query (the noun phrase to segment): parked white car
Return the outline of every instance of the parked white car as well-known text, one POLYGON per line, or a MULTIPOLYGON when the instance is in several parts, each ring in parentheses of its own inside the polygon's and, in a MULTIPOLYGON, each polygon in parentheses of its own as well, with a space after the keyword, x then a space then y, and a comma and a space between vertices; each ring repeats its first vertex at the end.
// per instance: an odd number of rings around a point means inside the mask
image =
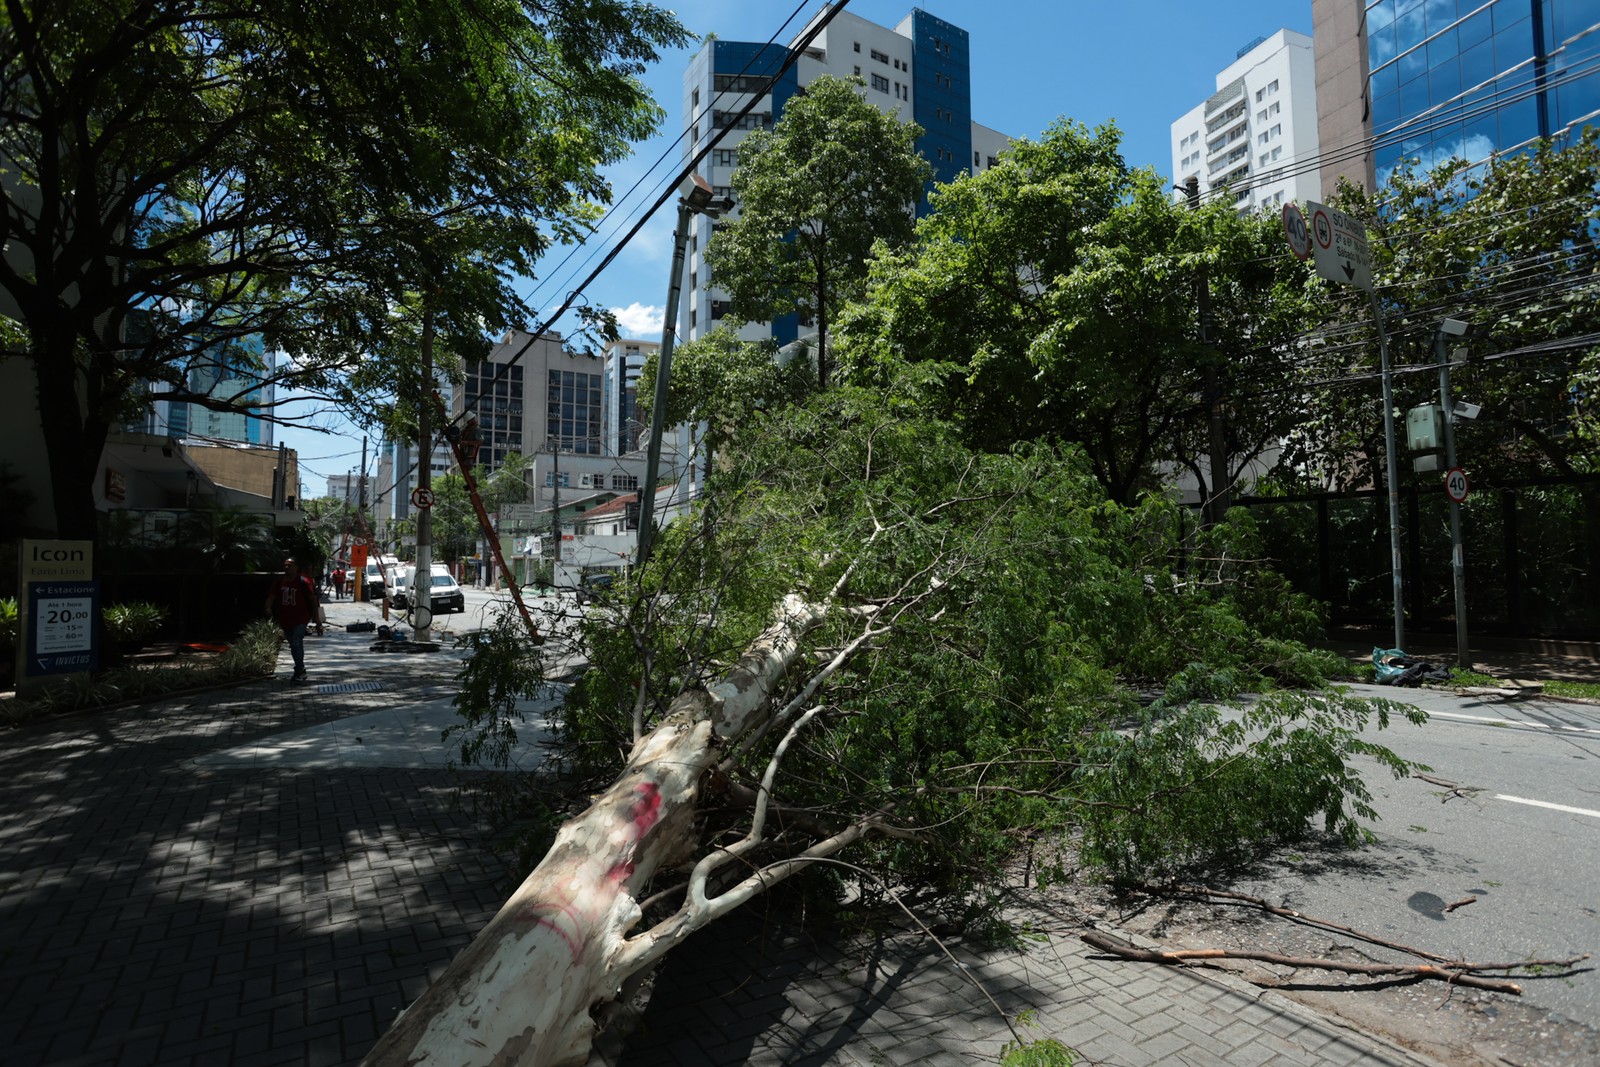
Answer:
MULTIPOLYGON (((465 612, 464 592, 444 564, 433 564, 431 578, 431 607, 434 614, 465 612)), ((398 609, 408 609, 411 605, 415 590, 415 566, 402 568, 395 580, 395 590, 391 597, 391 604, 398 609)))

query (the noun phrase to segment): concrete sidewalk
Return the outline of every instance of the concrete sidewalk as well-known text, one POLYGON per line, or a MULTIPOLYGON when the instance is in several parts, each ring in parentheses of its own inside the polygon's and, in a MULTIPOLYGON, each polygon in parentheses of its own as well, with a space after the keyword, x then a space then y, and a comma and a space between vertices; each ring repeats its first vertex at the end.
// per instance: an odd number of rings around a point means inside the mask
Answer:
MULTIPOLYGON (((274 679, 162 702, 41 722, 6 734, 0 760, 0 1042, 7 1064, 351 1064, 488 920, 514 887, 514 876, 486 846, 485 827, 456 803, 459 780, 442 740, 457 658, 451 653, 399 655, 369 652, 375 635, 344 633, 344 622, 378 616, 372 604, 332 603, 328 637, 307 639, 312 685, 290 686, 287 649, 274 679)), ((1056 1037, 1095 1063, 1120 1065, 1425 1064, 1425 1060, 1224 975, 1101 959, 1077 939, 1088 920, 1047 899, 1031 899, 1015 913, 1037 936, 1003 952, 956 939, 953 962, 917 929, 819 938, 763 902, 693 938, 666 961, 633 1035, 600 1043, 591 1064, 618 1067, 666 1065, 994 1063, 1011 1034, 980 984, 1027 1037, 1056 1037)), ((543 704, 533 702, 519 760, 536 762, 543 704)))

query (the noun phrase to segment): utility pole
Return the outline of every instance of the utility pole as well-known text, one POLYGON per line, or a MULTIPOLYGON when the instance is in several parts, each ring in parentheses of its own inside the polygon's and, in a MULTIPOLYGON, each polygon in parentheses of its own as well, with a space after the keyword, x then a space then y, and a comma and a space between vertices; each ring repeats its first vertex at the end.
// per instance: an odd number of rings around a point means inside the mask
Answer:
POLYGON ((639 526, 634 566, 641 569, 648 560, 654 537, 654 506, 660 463, 661 441, 665 428, 664 414, 669 394, 671 360, 680 312, 682 277, 690 224, 695 213, 715 218, 729 208, 725 202, 720 206, 713 203, 714 190, 702 176, 694 173, 684 184, 678 206, 668 297, 665 310, 662 341, 657 357, 658 362, 651 408, 651 423, 645 482, 640 491, 639 526))
MULTIPOLYGON (((425 300, 423 310, 424 318, 421 339, 421 381, 418 396, 418 437, 419 443, 418 496, 425 501, 431 494, 431 413, 433 350, 435 331, 431 309, 425 300)), ((412 582, 411 597, 416 606, 413 610, 415 622, 413 638, 418 643, 431 640, 432 536, 431 507, 419 507, 416 519, 417 552, 412 582)))
MULTIPOLYGON (((1453 471, 1457 464, 1453 426, 1454 420, 1453 401, 1449 379, 1450 357, 1446 343, 1447 336, 1465 337, 1471 327, 1464 321, 1446 318, 1435 332, 1435 352, 1439 375, 1446 471, 1453 471)), ((1455 605, 1458 666, 1464 670, 1472 668, 1468 642, 1466 593, 1461 522, 1461 505, 1454 497, 1449 496, 1449 510, 1452 547, 1452 565, 1455 605)))
POLYGON ((1381 305, 1374 291, 1367 290, 1379 343, 1384 413, 1386 483, 1390 532, 1393 605, 1394 648, 1404 650, 1404 606, 1399 509, 1399 496, 1394 419, 1393 378, 1381 305))
POLYGON ((561 480, 559 465, 559 437, 550 438, 552 458, 552 531, 553 538, 551 584, 552 589, 556 589, 557 573, 561 559, 562 526, 559 513, 561 480))
MULTIPOLYGON (((1221 355, 1213 347, 1214 318, 1211 301, 1208 267, 1202 262, 1198 269, 1197 296, 1200 341, 1208 350, 1203 369, 1203 394, 1208 414, 1209 487, 1204 506, 1204 513, 1208 526, 1220 523, 1231 505, 1230 456, 1227 447, 1218 364, 1221 355)), ((1189 209, 1197 211, 1200 206, 1198 177, 1192 176, 1186 179, 1185 188, 1189 209)))

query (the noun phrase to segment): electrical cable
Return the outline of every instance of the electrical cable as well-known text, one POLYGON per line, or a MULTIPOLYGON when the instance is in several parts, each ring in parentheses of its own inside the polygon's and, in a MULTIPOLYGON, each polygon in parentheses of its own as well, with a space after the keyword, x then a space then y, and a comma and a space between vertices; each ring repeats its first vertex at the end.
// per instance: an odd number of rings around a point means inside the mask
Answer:
MULTIPOLYGON (((650 206, 602 260, 568 296, 561 306, 534 329, 506 362, 497 365, 498 371, 485 386, 470 397, 464 397, 462 412, 448 419, 440 429, 442 433, 452 427, 472 410, 472 405, 499 382, 554 322, 571 309, 583 292, 611 263, 654 215, 671 197, 681 183, 697 170, 699 164, 763 98, 757 93, 735 115, 735 121, 725 125, 707 140, 650 206)), ((848 0, 836 0, 824 8, 806 33, 786 49, 787 55, 773 76, 774 82, 795 65, 811 43, 848 4, 848 0)), ((405 480, 415 468, 415 463, 391 485, 391 491, 405 480)))

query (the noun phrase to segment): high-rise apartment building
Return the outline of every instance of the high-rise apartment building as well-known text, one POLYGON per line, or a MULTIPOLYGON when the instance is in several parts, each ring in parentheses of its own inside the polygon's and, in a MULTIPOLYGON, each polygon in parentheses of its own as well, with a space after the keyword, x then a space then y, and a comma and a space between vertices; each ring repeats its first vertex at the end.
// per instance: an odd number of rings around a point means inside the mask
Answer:
MULTIPOLYGON (((968 32, 923 10, 914 10, 891 29, 847 12, 838 12, 789 69, 779 73, 793 48, 710 38, 692 59, 683 78, 686 156, 692 156, 720 130, 732 128, 701 165, 700 172, 721 196, 730 196, 738 144, 752 128, 772 129, 787 101, 820 75, 861 78, 868 101, 924 128, 917 147, 932 166, 936 183, 989 168, 1009 142, 1007 136, 972 121, 968 32), (754 96, 757 104, 742 119, 737 116, 754 96)), ((697 215, 691 231, 684 283, 687 300, 687 338, 697 338, 715 327, 727 311, 727 295, 717 289, 702 256, 712 233, 713 220, 697 215)), ((767 324, 750 324, 740 332, 745 339, 774 338, 782 345, 796 340, 801 330, 797 316, 790 314, 767 324)), ((794 40, 798 43, 828 11, 827 7, 794 40)))
POLYGON ((1173 179, 1179 187, 1196 177, 1202 196, 1224 188, 1239 210, 1247 211, 1301 199, 1315 199, 1319 190, 1316 171, 1319 149, 1313 44, 1309 36, 1282 28, 1269 37, 1257 39, 1238 51, 1236 59, 1216 76, 1216 92, 1171 125, 1173 179))
POLYGON ((602 414, 606 363, 600 356, 570 352, 557 334, 547 333, 531 340, 527 333, 511 330, 491 350, 485 360, 467 364, 465 382, 453 392, 452 415, 464 415, 459 424, 465 427, 475 417, 480 442, 475 459, 488 475, 496 473, 514 451, 532 462, 526 474, 532 502, 548 507, 558 500, 566 507, 579 497, 637 490, 644 468, 643 455, 621 456, 605 449, 602 414))
POLYGON ((1330 191, 1342 175, 1371 187, 1386 178, 1401 160, 1416 159, 1426 168, 1459 157, 1476 164, 1496 152, 1518 151, 1540 138, 1559 140, 1600 120, 1600 0, 1313 0, 1317 84, 1323 149, 1322 188, 1330 191))
POLYGON ((603 364, 601 424, 602 452, 608 455, 624 455, 637 451, 646 444, 645 436, 648 428, 641 418, 638 402, 638 385, 646 360, 661 349, 659 342, 625 339, 619 339, 608 344, 601 357, 603 364))

